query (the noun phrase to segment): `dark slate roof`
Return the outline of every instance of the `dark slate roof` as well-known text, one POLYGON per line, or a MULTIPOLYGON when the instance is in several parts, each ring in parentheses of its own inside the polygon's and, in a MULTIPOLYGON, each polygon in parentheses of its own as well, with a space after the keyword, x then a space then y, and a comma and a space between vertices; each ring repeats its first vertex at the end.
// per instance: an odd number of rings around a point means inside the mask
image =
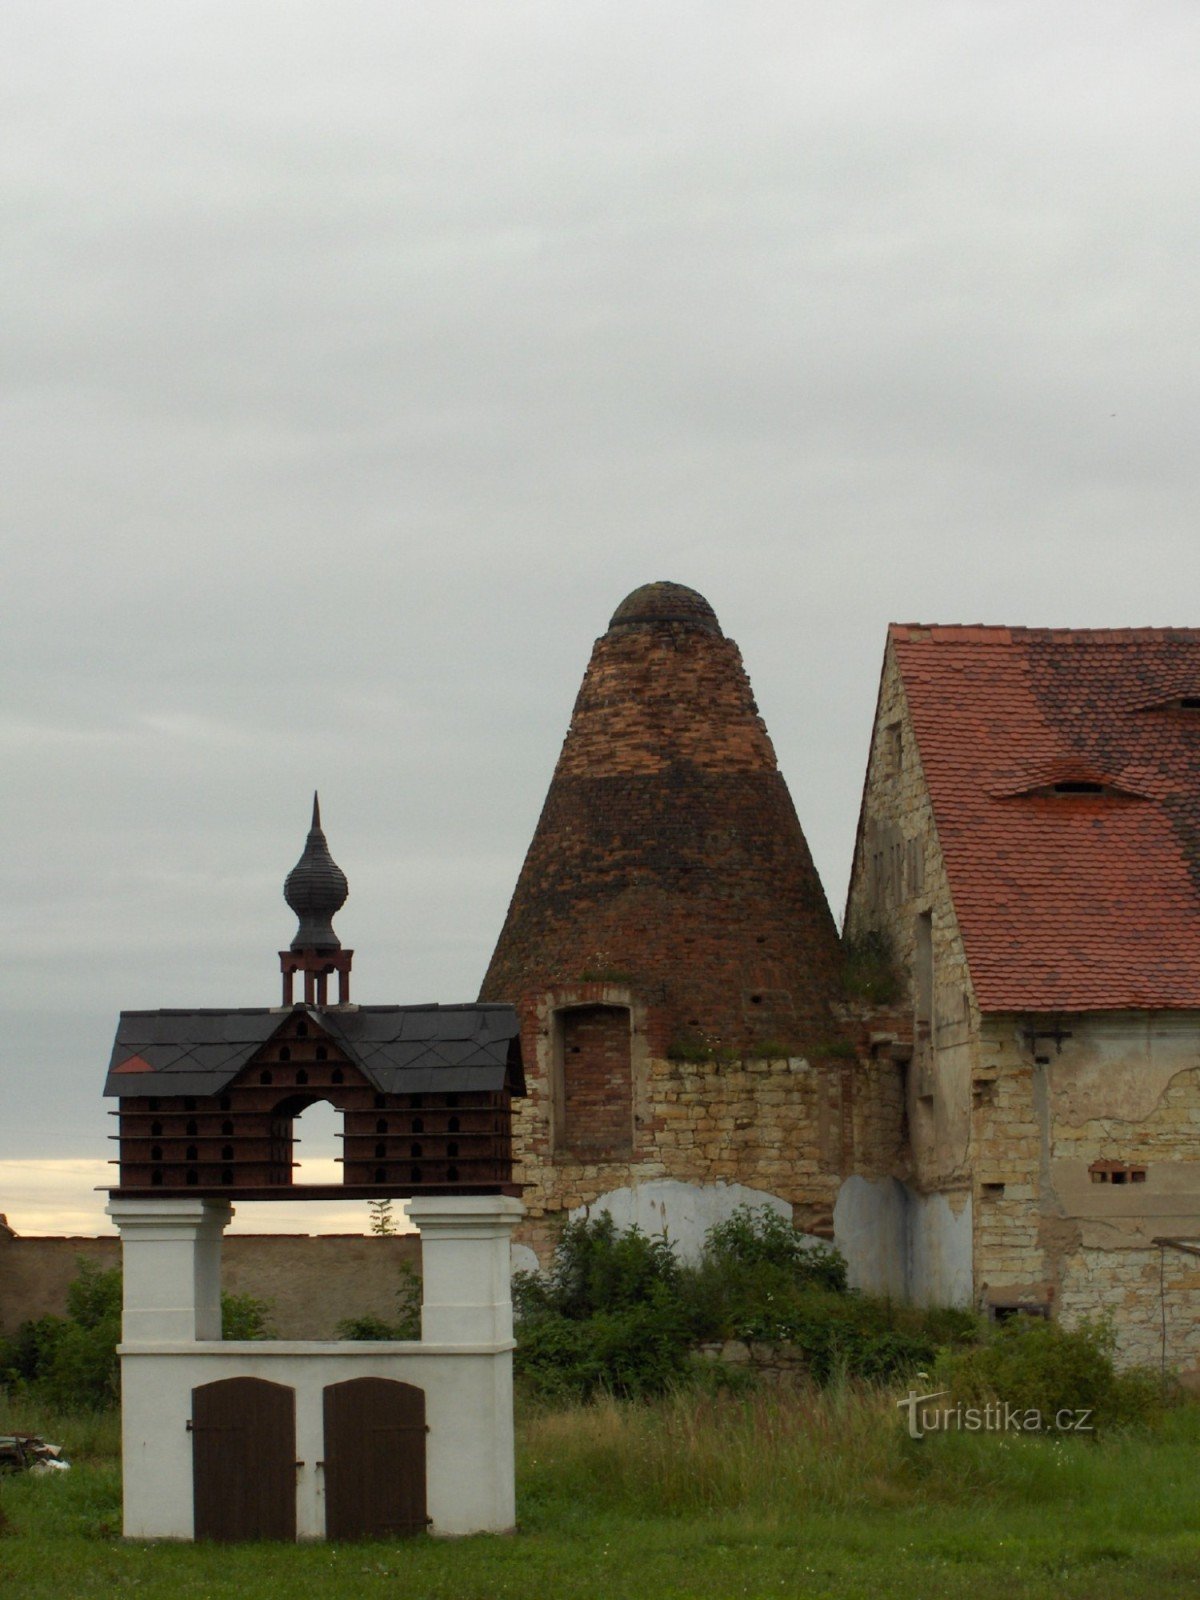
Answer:
POLYGON ((516 1094, 524 1094, 517 1015, 509 1004, 448 1005, 212 1010, 164 1010, 121 1013, 104 1092, 119 1097, 159 1095, 213 1095, 221 1092, 256 1053, 298 1010, 303 1009, 380 1092, 389 1094, 458 1091, 493 1091, 503 1088, 507 1074, 516 1094))

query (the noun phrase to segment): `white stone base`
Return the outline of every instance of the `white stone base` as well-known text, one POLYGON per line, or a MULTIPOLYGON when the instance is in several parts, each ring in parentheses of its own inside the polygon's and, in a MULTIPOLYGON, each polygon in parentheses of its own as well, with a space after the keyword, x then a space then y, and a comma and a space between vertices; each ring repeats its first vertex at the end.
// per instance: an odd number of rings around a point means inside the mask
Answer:
POLYGON ((230 1378, 258 1378, 295 1390, 297 1536, 317 1540, 325 1535, 323 1393, 327 1386, 356 1378, 383 1378, 410 1384, 424 1391, 426 1411, 426 1503, 432 1533, 447 1536, 512 1530, 515 1518, 512 1382, 512 1316, 509 1271, 511 1231, 524 1212, 519 1201, 505 1197, 449 1197, 414 1200, 408 1208, 422 1235, 423 1269, 422 1340, 404 1343, 221 1341, 219 1335, 220 1242, 232 1210, 226 1202, 147 1200, 113 1202, 108 1209, 122 1234, 125 1268, 122 1361, 125 1536, 190 1540, 194 1535, 192 1389, 230 1378))

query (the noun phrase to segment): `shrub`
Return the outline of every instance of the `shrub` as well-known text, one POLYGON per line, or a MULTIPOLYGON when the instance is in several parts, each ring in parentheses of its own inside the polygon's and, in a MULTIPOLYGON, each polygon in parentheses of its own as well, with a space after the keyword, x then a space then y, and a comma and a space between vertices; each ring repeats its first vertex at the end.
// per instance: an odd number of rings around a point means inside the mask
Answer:
MULTIPOLYGON (((62 1410, 99 1411, 116 1404, 120 1396, 120 1369, 116 1348, 121 1336, 122 1276, 120 1267, 104 1269, 82 1256, 77 1259, 77 1276, 67 1290, 67 1314, 64 1318, 49 1316, 23 1324, 14 1336, 0 1344, 0 1381, 6 1388, 27 1393, 46 1404, 62 1410)), ((221 1294, 222 1336, 229 1339, 262 1339, 272 1337, 269 1304, 249 1294, 221 1294)))
POLYGON ((692 1334, 690 1315, 680 1296, 681 1268, 666 1236, 651 1238, 634 1228, 621 1234, 610 1216, 568 1223, 561 1233, 550 1274, 520 1273, 514 1275, 514 1306, 521 1326, 515 1367, 535 1393, 553 1399, 588 1399, 600 1392, 639 1398, 661 1393, 686 1375, 692 1334))
POLYGON ((1022 1411, 1035 1410, 1047 1419, 1060 1410, 1089 1411, 1095 1429, 1153 1420, 1164 1406, 1161 1386, 1154 1374, 1142 1368, 1121 1372, 1114 1366, 1115 1335, 1110 1323, 1086 1320, 1070 1328, 1042 1318, 1013 1317, 998 1325, 989 1340, 975 1347, 942 1355, 935 1372, 935 1383, 950 1390, 953 1399, 969 1405, 998 1400, 1022 1411))
POLYGON ((856 937, 845 939, 843 943, 843 981, 847 996, 880 1005, 889 1005, 900 997, 902 985, 890 940, 884 931, 869 930, 856 937))
POLYGON ((344 1319, 336 1325, 337 1336, 342 1339, 364 1341, 405 1341, 420 1340, 421 1334, 422 1280, 410 1263, 405 1262, 400 1265, 400 1285, 396 1292, 399 1315, 397 1321, 392 1323, 372 1313, 344 1319))
POLYGON ((796 1285, 814 1285, 841 1292, 847 1288, 847 1264, 837 1249, 808 1241, 789 1220, 767 1205, 756 1208, 743 1205, 736 1208, 727 1219, 708 1230, 705 1241, 705 1257, 725 1268, 733 1266, 752 1267, 767 1264, 785 1270, 796 1285))
POLYGON ((221 1296, 222 1338, 226 1340, 266 1340, 274 1337, 274 1328, 271 1321, 271 1307, 269 1303, 250 1294, 236 1294, 223 1292, 221 1296))
POLYGON ((563 1230, 549 1274, 517 1274, 513 1294, 520 1325, 516 1367, 536 1394, 556 1400, 585 1400, 603 1393, 644 1399, 683 1383, 726 1382, 720 1364, 692 1364, 691 1351, 699 1341, 720 1338, 792 1343, 804 1352, 811 1377, 823 1385, 844 1377, 890 1380, 933 1362, 940 1341, 926 1315, 848 1291, 845 1261, 835 1249, 809 1241, 771 1207, 741 1207, 707 1234, 704 1256, 695 1267, 682 1266, 666 1236, 651 1238, 634 1229, 621 1234, 609 1216, 570 1224, 563 1230))

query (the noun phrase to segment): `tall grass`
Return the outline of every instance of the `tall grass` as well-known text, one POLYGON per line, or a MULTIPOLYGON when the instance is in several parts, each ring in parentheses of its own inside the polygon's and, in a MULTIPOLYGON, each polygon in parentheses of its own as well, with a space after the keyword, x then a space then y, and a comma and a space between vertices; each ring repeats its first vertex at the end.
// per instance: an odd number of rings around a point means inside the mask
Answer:
POLYGON ((119 1456, 121 1443, 121 1422, 119 1409, 62 1411, 27 1395, 8 1394, 0 1388, 0 1433, 19 1433, 36 1435, 63 1447, 68 1459, 75 1461, 114 1461, 119 1456))
POLYGON ((981 1496, 1012 1505, 1081 1503, 1129 1492, 1131 1474, 1145 1487, 1147 1474, 1161 1482, 1162 1498, 1172 1502, 1200 1443, 1200 1407, 1184 1406, 1152 1432, 1114 1434, 1096 1440, 1033 1438, 994 1434, 939 1434, 917 1442, 908 1437, 891 1390, 845 1382, 830 1388, 699 1397, 693 1392, 678 1393, 650 1406, 607 1400, 584 1407, 528 1414, 520 1430, 522 1505, 535 1517, 559 1503, 590 1512, 679 1516, 718 1512, 754 1512, 773 1520, 811 1511, 964 1504, 981 1496))

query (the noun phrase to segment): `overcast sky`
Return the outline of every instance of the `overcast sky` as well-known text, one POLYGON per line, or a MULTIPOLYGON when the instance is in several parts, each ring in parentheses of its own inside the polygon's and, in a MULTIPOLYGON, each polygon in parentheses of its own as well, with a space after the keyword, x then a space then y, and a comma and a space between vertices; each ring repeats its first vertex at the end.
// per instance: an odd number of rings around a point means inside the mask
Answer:
MULTIPOLYGON (((662 577, 701 589, 742 652, 834 909, 840 917, 886 623, 891 619, 1106 626, 1200 623, 1197 425, 1200 11, 1193 0, 888 1, 462 0, 156 0, 7 0, 0 28, 4 105, 3 533, 4 1057, 0 1087, 0 1158, 99 1160, 109 1126, 99 1092, 118 1010, 276 1003, 278 952, 294 931, 279 886, 302 847, 313 786, 352 895, 338 922, 364 1003, 473 1000, 535 822, 593 640, 629 589, 662 577)), ((0 1207, 21 1227, 21 1198, 0 1177, 0 1207)))

